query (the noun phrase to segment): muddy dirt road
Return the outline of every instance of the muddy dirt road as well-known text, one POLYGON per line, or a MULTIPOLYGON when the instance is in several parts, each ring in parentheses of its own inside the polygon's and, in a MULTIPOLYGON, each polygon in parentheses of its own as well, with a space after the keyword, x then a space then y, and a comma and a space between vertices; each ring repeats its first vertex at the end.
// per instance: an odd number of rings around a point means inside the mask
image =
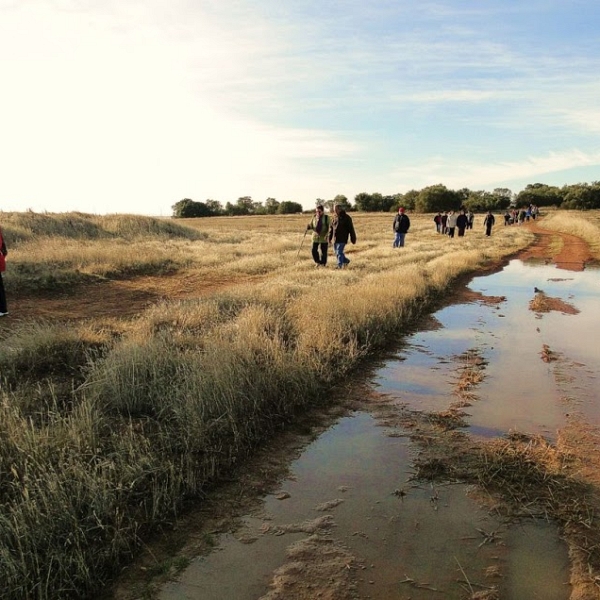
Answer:
MULTIPOLYGON (((296 429, 285 432, 203 501, 202 508, 180 518, 174 529, 152 543, 105 597, 124 599, 138 598, 269 599, 431 598, 443 593, 448 598, 594 598, 594 580, 569 576, 567 551, 551 518, 546 527, 507 532, 505 509, 480 496, 472 483, 439 483, 422 471, 448 468, 440 456, 469 456, 460 432, 460 405, 435 412, 404 411, 368 384, 375 365, 365 365, 365 371, 339 390, 333 404, 308 416, 296 429), (551 587, 531 590, 504 585, 506 565, 512 560, 511 582, 524 581, 529 571, 540 568, 551 587), (351 465, 354 448, 360 447, 374 464, 386 466, 357 477, 351 465), (515 548, 528 558, 536 548, 545 547, 543 564, 520 558, 515 548), (409 464, 422 479, 410 485, 396 473, 406 473, 409 464), (395 561, 400 559, 406 570, 399 579, 395 561), (334 534, 336 528, 349 532, 342 540, 334 534), (305 505, 311 506, 312 518, 307 518, 305 505), (338 480, 346 472, 347 482, 338 480), (177 574, 174 584, 166 582, 177 574)), ((182 299, 211 294, 241 281, 222 277, 200 280, 191 273, 101 283, 54 298, 19 296, 11 298, 11 316, 0 327, 34 319, 118 319, 135 315, 161 299, 182 299)), ((579 271, 593 258, 588 248, 580 239, 547 231, 530 222, 537 242, 523 254, 568 270, 579 271)), ((593 460, 597 431, 580 429, 568 438, 572 450, 582 450, 591 460, 577 467, 591 479, 599 472, 593 460)), ((467 362, 467 383, 476 384, 478 355, 448 357, 453 368, 462 369, 467 362)), ((459 379, 453 395, 466 402, 470 392, 459 379)), ((531 446, 536 440, 524 439, 523 444, 531 446)), ((493 297, 483 300, 493 306, 493 297)))

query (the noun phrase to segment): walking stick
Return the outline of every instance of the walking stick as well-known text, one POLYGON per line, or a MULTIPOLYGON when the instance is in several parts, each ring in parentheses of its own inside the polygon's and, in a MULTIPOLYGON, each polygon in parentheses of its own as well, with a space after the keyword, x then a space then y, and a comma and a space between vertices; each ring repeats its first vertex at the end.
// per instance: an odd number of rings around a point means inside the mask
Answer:
POLYGON ((304 241, 307 233, 308 232, 308 228, 307 230, 306 228, 302 239, 301 242, 300 246, 297 253, 297 258, 298 258, 304 241))

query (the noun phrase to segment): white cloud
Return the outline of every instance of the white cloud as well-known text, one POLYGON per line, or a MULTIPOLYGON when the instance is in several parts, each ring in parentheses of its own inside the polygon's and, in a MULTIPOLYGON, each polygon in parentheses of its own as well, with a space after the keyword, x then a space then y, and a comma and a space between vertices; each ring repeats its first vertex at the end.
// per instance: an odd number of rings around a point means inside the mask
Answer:
POLYGON ((463 187, 474 189, 486 188, 499 182, 506 181, 528 179, 532 182, 539 176, 575 168, 600 165, 600 151, 590 153, 573 149, 560 152, 550 152, 544 155, 528 157, 522 160, 506 161, 495 163, 471 161, 459 162, 439 157, 433 158, 423 163, 398 169, 393 172, 392 177, 398 181, 413 181, 412 187, 419 188, 442 182, 449 188, 459 189, 463 187))

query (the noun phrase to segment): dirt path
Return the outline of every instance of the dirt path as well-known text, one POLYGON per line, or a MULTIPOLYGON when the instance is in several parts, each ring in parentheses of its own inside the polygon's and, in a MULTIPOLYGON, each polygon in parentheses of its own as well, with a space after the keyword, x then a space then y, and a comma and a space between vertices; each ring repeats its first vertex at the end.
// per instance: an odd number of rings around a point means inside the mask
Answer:
POLYGON ((584 240, 575 236, 545 229, 538 221, 531 221, 524 226, 535 234, 535 242, 518 256, 522 259, 533 258, 543 259, 548 263, 554 263, 558 268, 575 271, 580 271, 584 269, 586 264, 594 259, 589 246, 584 240), (560 248, 558 252, 554 251, 555 246, 560 248))
MULTIPOLYGON (((299 427, 300 431, 286 431, 256 453, 230 481, 212 492, 203 502, 201 510, 180 516, 177 529, 152 546, 151 551, 141 555, 118 583, 105 597, 114 600, 129 600, 145 595, 152 598, 160 597, 161 585, 179 570, 178 561, 185 564, 199 554, 209 553, 211 549, 211 535, 217 532, 228 532, 243 537, 240 529, 242 516, 255 509, 264 495, 276 492, 279 481, 288 474, 289 463, 306 444, 348 411, 371 410, 374 414, 381 412, 380 418, 389 420, 387 403, 361 384, 359 374, 356 381, 346 389, 340 390, 340 398, 330 406, 305 417, 299 427)), ((317 529, 308 539, 310 546, 294 546, 294 562, 285 565, 274 574, 271 591, 265 598, 271 600, 286 598, 309 600, 315 598, 348 599, 358 597, 353 578, 354 564, 344 548, 332 543, 325 527, 323 535, 317 529)), ((533 222, 523 226, 533 231, 536 237, 534 244, 520 255, 521 258, 536 258, 569 270, 581 270, 587 261, 593 258, 587 245, 577 238, 545 230, 533 222)), ((569 443, 576 443, 589 448, 594 432, 587 435, 579 430, 569 437, 569 443)), ((490 594, 474 596, 480 598, 496 598, 490 594)), ((401 597, 423 597, 410 595, 401 597)))
POLYGON ((171 275, 147 276, 124 280, 114 280, 80 286, 52 295, 13 294, 9 299, 10 318, 0 322, 0 328, 6 328, 10 323, 42 319, 75 320, 98 318, 114 318, 133 317, 152 305, 164 300, 180 300, 207 296, 237 284, 261 280, 263 276, 233 276, 216 273, 208 275, 196 273, 192 271, 182 271, 171 275))
MULTIPOLYGON (((147 276, 132 279, 107 281, 78 287, 52 295, 13 294, 9 299, 10 319, 0 320, 0 330, 10 327, 15 322, 43 319, 74 320, 100 318, 115 318, 132 317, 140 313, 149 306, 163 300, 179 300, 191 298, 204 297, 237 284, 263 280, 263 276, 228 275, 220 273, 202 274, 192 271, 182 271, 171 275, 147 276)), ((535 220, 524 225, 536 235, 536 241, 519 256, 523 258, 537 258, 556 263, 558 267, 573 270, 582 270, 587 262, 593 259, 589 246, 581 239, 571 235, 546 230, 535 220), (553 253, 553 248, 561 248, 557 253, 553 253)))

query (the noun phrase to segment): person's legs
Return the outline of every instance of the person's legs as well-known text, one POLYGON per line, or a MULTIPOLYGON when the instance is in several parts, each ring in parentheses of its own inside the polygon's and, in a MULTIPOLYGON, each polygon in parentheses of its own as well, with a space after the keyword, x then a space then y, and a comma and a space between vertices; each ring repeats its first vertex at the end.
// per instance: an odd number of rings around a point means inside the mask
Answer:
POLYGON ((0 273, 0 313, 3 314, 7 313, 8 311, 7 307, 5 291, 3 283, 2 275, 0 273))
POLYGON ((399 236, 400 236, 399 232, 395 232, 394 242, 393 243, 393 247, 396 248, 399 246, 399 236))
POLYGON ((404 247, 405 237, 405 233, 398 233, 398 246, 400 247, 404 247))
POLYGON ((320 264, 319 249, 319 243, 317 242, 313 242, 311 251, 314 262, 318 265, 320 264))
POLYGON ((334 243, 334 249, 337 259, 337 268, 343 268, 344 265, 350 262, 345 256, 344 251, 346 243, 334 243))
POLYGON ((324 266, 327 264, 328 252, 328 243, 326 242, 320 244, 321 256, 320 260, 320 264, 324 266))

